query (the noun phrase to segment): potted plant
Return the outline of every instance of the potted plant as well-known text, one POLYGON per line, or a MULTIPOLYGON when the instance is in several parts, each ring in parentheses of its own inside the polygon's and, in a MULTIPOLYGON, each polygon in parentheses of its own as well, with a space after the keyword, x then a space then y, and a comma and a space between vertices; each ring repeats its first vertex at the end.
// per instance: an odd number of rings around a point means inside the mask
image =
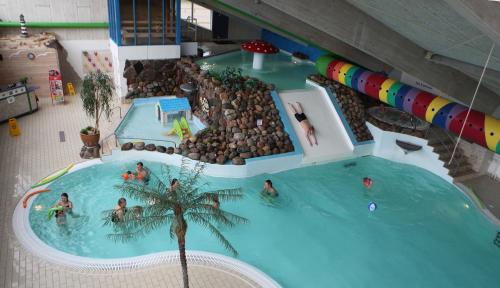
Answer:
POLYGON ((111 78, 105 73, 99 71, 97 72, 91 72, 84 77, 80 94, 83 104, 83 108, 86 114, 95 121, 95 127, 89 126, 80 131, 80 137, 85 146, 90 147, 98 146, 100 137, 99 124, 100 119, 104 114, 109 121, 111 113, 111 105, 113 98, 113 84, 111 78))

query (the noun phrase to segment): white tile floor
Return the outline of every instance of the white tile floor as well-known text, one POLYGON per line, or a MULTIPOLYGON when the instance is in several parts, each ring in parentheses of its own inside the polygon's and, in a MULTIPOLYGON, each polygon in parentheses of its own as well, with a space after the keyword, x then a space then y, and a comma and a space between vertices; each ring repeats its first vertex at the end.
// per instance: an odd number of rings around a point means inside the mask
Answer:
MULTIPOLYGON (((81 145, 79 130, 90 123, 82 111, 79 97, 68 97, 64 105, 50 105, 50 99, 41 99, 39 112, 19 118, 18 123, 22 135, 10 138, 7 123, 0 124, 0 287, 107 287, 182 287, 180 267, 163 265, 130 271, 85 273, 54 265, 25 252, 13 235, 11 220, 14 207, 31 185, 54 171, 66 167, 69 163, 82 161, 79 156, 81 145), (59 131, 65 131, 66 142, 59 142, 59 131)), ((258 287, 252 281, 240 275, 213 267, 199 266, 190 266, 189 270, 191 287, 216 287, 220 288, 249 287, 258 287)), ((101 131, 103 137, 111 133, 119 122, 118 109, 110 122, 103 121, 101 131)), ((124 114, 129 105, 121 105, 124 114)))

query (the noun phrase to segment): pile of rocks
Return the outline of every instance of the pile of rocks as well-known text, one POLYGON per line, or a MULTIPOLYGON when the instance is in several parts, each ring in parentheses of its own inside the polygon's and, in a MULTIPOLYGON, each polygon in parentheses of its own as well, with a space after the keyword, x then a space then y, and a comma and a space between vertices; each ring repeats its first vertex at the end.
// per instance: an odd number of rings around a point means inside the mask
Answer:
POLYGON ((176 89, 177 85, 176 76, 176 60, 126 60, 123 77, 127 79, 128 92, 126 96, 127 99, 142 97, 150 97, 157 96, 174 95, 177 93, 176 89))
POLYGON ((363 141, 372 140, 373 138, 365 123, 366 120, 365 115, 365 108, 359 96, 356 91, 337 82, 326 78, 321 75, 309 75, 310 80, 330 89, 335 95, 336 99, 340 106, 346 119, 350 126, 355 136, 357 141, 363 141))
POLYGON ((167 147, 150 143, 151 144, 146 144, 143 142, 139 142, 131 143, 133 142, 128 142, 121 145, 121 150, 124 151, 128 151, 133 149, 138 151, 142 151, 144 150, 152 152, 154 151, 162 153, 173 154, 175 150, 174 147, 167 147))
POLYGON ((235 165, 245 164, 245 159, 293 151, 294 149, 288 134, 284 131, 284 127, 270 92, 275 87, 266 84, 256 79, 245 77, 239 77, 231 79, 224 84, 219 80, 200 70, 198 66, 189 59, 183 59, 177 63, 181 80, 194 82, 198 89, 198 94, 194 102, 194 113, 205 123, 210 127, 202 131, 192 138, 183 140, 176 152, 195 160, 199 160, 203 162, 223 164, 230 160, 235 165))
POLYGON ((189 58, 183 58, 175 62, 164 60, 150 61, 127 61, 124 76, 128 80, 129 93, 126 98, 144 97, 169 94, 180 96, 184 95, 179 88, 181 84, 190 83, 197 88, 196 93, 189 98, 194 113, 208 128, 181 142, 178 147, 166 147, 141 142, 133 143, 126 143, 121 146, 121 150, 145 150, 171 154, 176 153, 199 161, 208 163, 244 165, 245 159, 282 153, 291 152, 294 148, 288 134, 284 130, 284 126, 271 95, 274 86, 266 84, 254 78, 238 76, 227 76, 223 79, 219 79, 200 69, 200 67, 189 58))
POLYGON ((100 156, 100 145, 99 145, 95 147, 88 147, 84 145, 81 149, 80 153, 80 157, 83 159, 90 159, 99 158, 100 156))

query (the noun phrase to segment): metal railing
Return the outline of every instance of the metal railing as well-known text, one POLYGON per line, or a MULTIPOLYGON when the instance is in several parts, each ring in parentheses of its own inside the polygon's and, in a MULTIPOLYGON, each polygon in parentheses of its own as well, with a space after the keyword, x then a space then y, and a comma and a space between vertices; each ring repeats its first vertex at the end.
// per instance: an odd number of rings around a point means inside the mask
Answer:
POLYGON ((104 153, 104 147, 106 143, 110 143, 106 141, 111 138, 113 136, 115 136, 114 147, 118 147, 118 142, 116 137, 114 133, 112 133, 103 138, 100 142, 101 155, 105 154, 104 153))
POLYGON ((187 27, 187 31, 191 31, 194 35, 193 41, 196 42, 197 42, 197 35, 198 25, 197 18, 196 18, 189 16, 186 19, 187 27))
POLYGON ((110 109, 111 113, 113 113, 113 109, 114 110, 118 109, 119 111, 119 115, 121 120, 122 118, 122 111, 121 106, 116 106, 110 109))

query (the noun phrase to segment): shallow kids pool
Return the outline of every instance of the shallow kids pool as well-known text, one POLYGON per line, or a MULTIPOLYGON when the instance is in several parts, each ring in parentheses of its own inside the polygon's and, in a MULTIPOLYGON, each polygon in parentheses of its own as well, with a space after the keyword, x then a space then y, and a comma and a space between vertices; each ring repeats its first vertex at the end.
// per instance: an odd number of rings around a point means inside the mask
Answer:
POLYGON ((242 69, 242 74, 256 78, 267 83, 271 83, 275 84, 277 90, 303 89, 308 87, 305 81, 308 76, 317 72, 313 63, 306 61, 294 61, 290 55, 282 52, 271 55, 265 55, 264 65, 262 70, 256 70, 252 68, 253 54, 248 52, 240 51, 233 52, 202 59, 197 62, 203 70, 210 70, 218 72, 223 70, 228 66, 242 69))
MULTIPOLYGON (((464 195, 453 186, 425 170, 372 157, 366 157, 355 160, 356 165, 345 168, 346 161, 298 169, 271 175, 265 175, 244 179, 207 178, 210 188, 243 187, 246 197, 241 202, 221 203, 223 208, 248 218, 250 223, 230 229, 221 229, 240 253, 240 259, 261 269, 285 287, 496 287, 500 281, 500 250, 492 244, 496 229, 464 195), (266 178, 271 178, 280 194, 278 198, 270 201, 260 197, 258 192, 266 178), (375 181, 373 187, 368 191, 360 181, 367 175, 375 181), (379 208, 370 213, 367 204, 374 200, 379 208)), ((169 239, 167 228, 160 229, 144 238, 126 243, 116 243, 105 237, 113 228, 103 226, 101 211, 113 208, 121 194, 114 186, 122 181, 120 175, 122 171, 133 168, 135 163, 108 162, 71 173, 50 184, 51 192, 38 195, 31 204, 29 219, 33 232, 46 244, 70 254, 94 258, 116 258, 137 256, 160 251, 177 250, 177 243, 169 239), (78 218, 68 217, 67 227, 59 227, 54 220, 48 222, 46 209, 57 201, 61 192, 68 192, 78 218)), ((191 223, 187 235, 187 249, 227 254, 210 233, 191 223)), ((154 171, 159 171, 160 163, 144 163, 154 171)), ((129 200, 128 207, 136 204, 129 200)))

